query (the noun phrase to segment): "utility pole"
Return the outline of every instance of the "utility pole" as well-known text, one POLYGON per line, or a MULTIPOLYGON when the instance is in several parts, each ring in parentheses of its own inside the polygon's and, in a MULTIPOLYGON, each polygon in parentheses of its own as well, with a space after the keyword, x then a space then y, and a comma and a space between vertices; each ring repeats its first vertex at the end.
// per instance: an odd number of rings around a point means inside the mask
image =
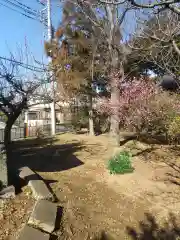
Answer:
MULTIPOLYGON (((54 79, 52 75, 52 81, 50 83, 52 86, 52 101, 50 105, 51 107, 51 132, 52 136, 55 135, 56 131, 56 123, 55 106, 55 102, 54 85, 54 79)), ((51 0, 47 0, 47 17, 48 33, 48 41, 51 41, 52 39, 52 31, 51 14, 51 0)))

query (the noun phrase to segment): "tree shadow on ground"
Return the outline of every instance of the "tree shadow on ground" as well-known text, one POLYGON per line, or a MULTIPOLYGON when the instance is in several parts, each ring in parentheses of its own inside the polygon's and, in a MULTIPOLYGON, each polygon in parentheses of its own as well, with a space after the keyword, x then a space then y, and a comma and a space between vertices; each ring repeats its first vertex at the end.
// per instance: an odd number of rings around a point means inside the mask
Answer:
POLYGON ((171 172, 167 172, 166 175, 168 176, 168 180, 169 182, 174 184, 180 186, 180 166, 179 166, 175 163, 168 162, 164 162, 173 170, 171 172))
POLYGON ((23 149, 31 147, 39 146, 43 146, 48 144, 51 145, 58 141, 58 139, 50 137, 45 137, 47 138, 28 138, 16 141, 12 141, 11 144, 10 144, 8 149, 11 150, 18 148, 16 149, 20 150, 18 149, 23 149))
POLYGON ((156 134, 142 133, 136 134, 138 133, 129 132, 131 133, 125 133, 121 136, 123 136, 123 140, 120 141, 120 145, 122 146, 127 143, 127 142, 132 140, 136 140, 143 143, 148 144, 156 144, 165 145, 169 145, 169 142, 166 136, 162 134, 156 134))
POLYGON ((109 235, 111 234, 104 232, 106 231, 101 231, 98 237, 97 235, 96 237, 92 239, 95 240, 116 240, 111 236, 109 235))
POLYGON ((137 229, 128 226, 126 230, 127 230, 127 234, 131 237, 132 240, 174 240, 179 239, 180 235, 180 225, 178 225, 177 221, 174 215, 173 214, 169 214, 169 218, 168 221, 164 222, 164 224, 160 226, 157 222, 155 218, 155 217, 148 213, 146 213, 145 216, 146 216, 146 220, 139 223, 139 226, 140 230, 135 230, 137 229))
POLYGON ((7 155, 8 157, 7 166, 8 164, 9 178, 9 184, 14 183, 15 179, 18 174, 20 168, 26 166, 30 168, 34 171, 41 172, 58 172, 80 166, 84 163, 78 159, 74 154, 74 153, 82 148, 81 144, 77 142, 69 144, 59 144, 53 145, 54 139, 49 138, 47 139, 41 139, 27 140, 15 142, 11 145, 9 147, 7 155))

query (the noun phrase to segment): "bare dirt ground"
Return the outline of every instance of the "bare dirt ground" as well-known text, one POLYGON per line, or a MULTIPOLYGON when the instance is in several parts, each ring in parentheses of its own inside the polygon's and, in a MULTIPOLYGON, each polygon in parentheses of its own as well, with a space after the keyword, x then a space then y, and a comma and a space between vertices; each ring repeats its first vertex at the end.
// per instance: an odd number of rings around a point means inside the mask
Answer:
POLYGON ((60 228, 56 233, 58 239, 75 239, 79 240, 94 239, 142 239, 180 239, 180 204, 179 198, 180 192, 180 148, 160 145, 149 145, 134 141, 130 141, 121 148, 114 148, 112 143, 107 136, 103 136, 91 137, 86 135, 62 134, 54 141, 40 142, 34 145, 30 140, 16 145, 13 151, 13 158, 17 160, 12 162, 12 166, 17 168, 27 165, 35 171, 39 172, 42 177, 49 183, 59 200, 59 205, 63 207, 63 213, 60 228), (134 173, 123 175, 110 175, 106 168, 107 160, 117 151, 123 148, 130 150, 133 154, 132 162, 135 169, 134 173))
POLYGON ((16 237, 23 226, 24 226, 28 219, 32 210, 34 204, 34 200, 29 196, 28 197, 28 192, 26 188, 24 188, 24 192, 18 194, 16 198, 8 200, 4 200, 0 207, 0 240, 7 240, 14 239, 10 237, 16 237))

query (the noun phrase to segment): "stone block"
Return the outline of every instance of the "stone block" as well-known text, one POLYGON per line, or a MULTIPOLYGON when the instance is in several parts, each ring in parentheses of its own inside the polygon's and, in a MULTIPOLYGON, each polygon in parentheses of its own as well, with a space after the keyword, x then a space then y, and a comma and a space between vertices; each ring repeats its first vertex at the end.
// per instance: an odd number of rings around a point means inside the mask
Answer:
POLYGON ((36 229, 26 225, 22 230, 20 233, 20 235, 18 239, 19 240, 49 240, 50 238, 49 234, 41 232, 40 230, 36 229))
POLYGON ((40 229, 46 232, 51 233, 54 231, 56 222, 57 212, 57 205, 54 203, 50 202, 46 200, 39 200, 35 205, 35 206, 31 215, 29 219, 28 224, 40 229))
POLYGON ((0 190, 2 190, 2 188, 7 186, 8 184, 8 179, 7 164, 7 158, 6 153, 4 153, 0 152, 0 190))
POLYGON ((28 167, 27 166, 25 167, 20 168, 20 170, 19 177, 27 182, 27 183, 31 180, 38 180, 39 178, 38 174, 37 174, 28 167))
POLYGON ((33 196, 36 200, 45 199, 49 200, 54 201, 54 197, 52 193, 51 193, 43 180, 30 180, 28 183, 28 184, 31 188, 33 196))

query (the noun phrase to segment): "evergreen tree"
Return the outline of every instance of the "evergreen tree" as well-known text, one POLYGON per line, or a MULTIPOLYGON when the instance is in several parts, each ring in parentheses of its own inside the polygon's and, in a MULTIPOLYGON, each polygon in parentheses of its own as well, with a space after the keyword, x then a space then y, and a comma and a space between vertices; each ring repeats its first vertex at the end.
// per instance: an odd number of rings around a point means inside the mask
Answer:
POLYGON ((63 20, 58 29, 54 38, 51 43, 46 43, 46 52, 51 56, 52 60, 52 69, 55 73, 60 92, 64 92, 66 94, 70 97, 78 97, 82 95, 87 95, 87 102, 89 109, 89 131, 91 135, 94 135, 93 110, 93 99, 96 95, 96 86, 101 83, 96 82, 102 77, 100 77, 102 73, 106 74, 104 66, 105 66, 104 61, 105 61, 100 54, 104 50, 106 46, 103 42, 102 34, 97 27, 94 27, 92 23, 88 19, 84 19, 84 16, 80 9, 75 9, 73 4, 68 1, 66 1, 64 5, 63 12, 63 20))

